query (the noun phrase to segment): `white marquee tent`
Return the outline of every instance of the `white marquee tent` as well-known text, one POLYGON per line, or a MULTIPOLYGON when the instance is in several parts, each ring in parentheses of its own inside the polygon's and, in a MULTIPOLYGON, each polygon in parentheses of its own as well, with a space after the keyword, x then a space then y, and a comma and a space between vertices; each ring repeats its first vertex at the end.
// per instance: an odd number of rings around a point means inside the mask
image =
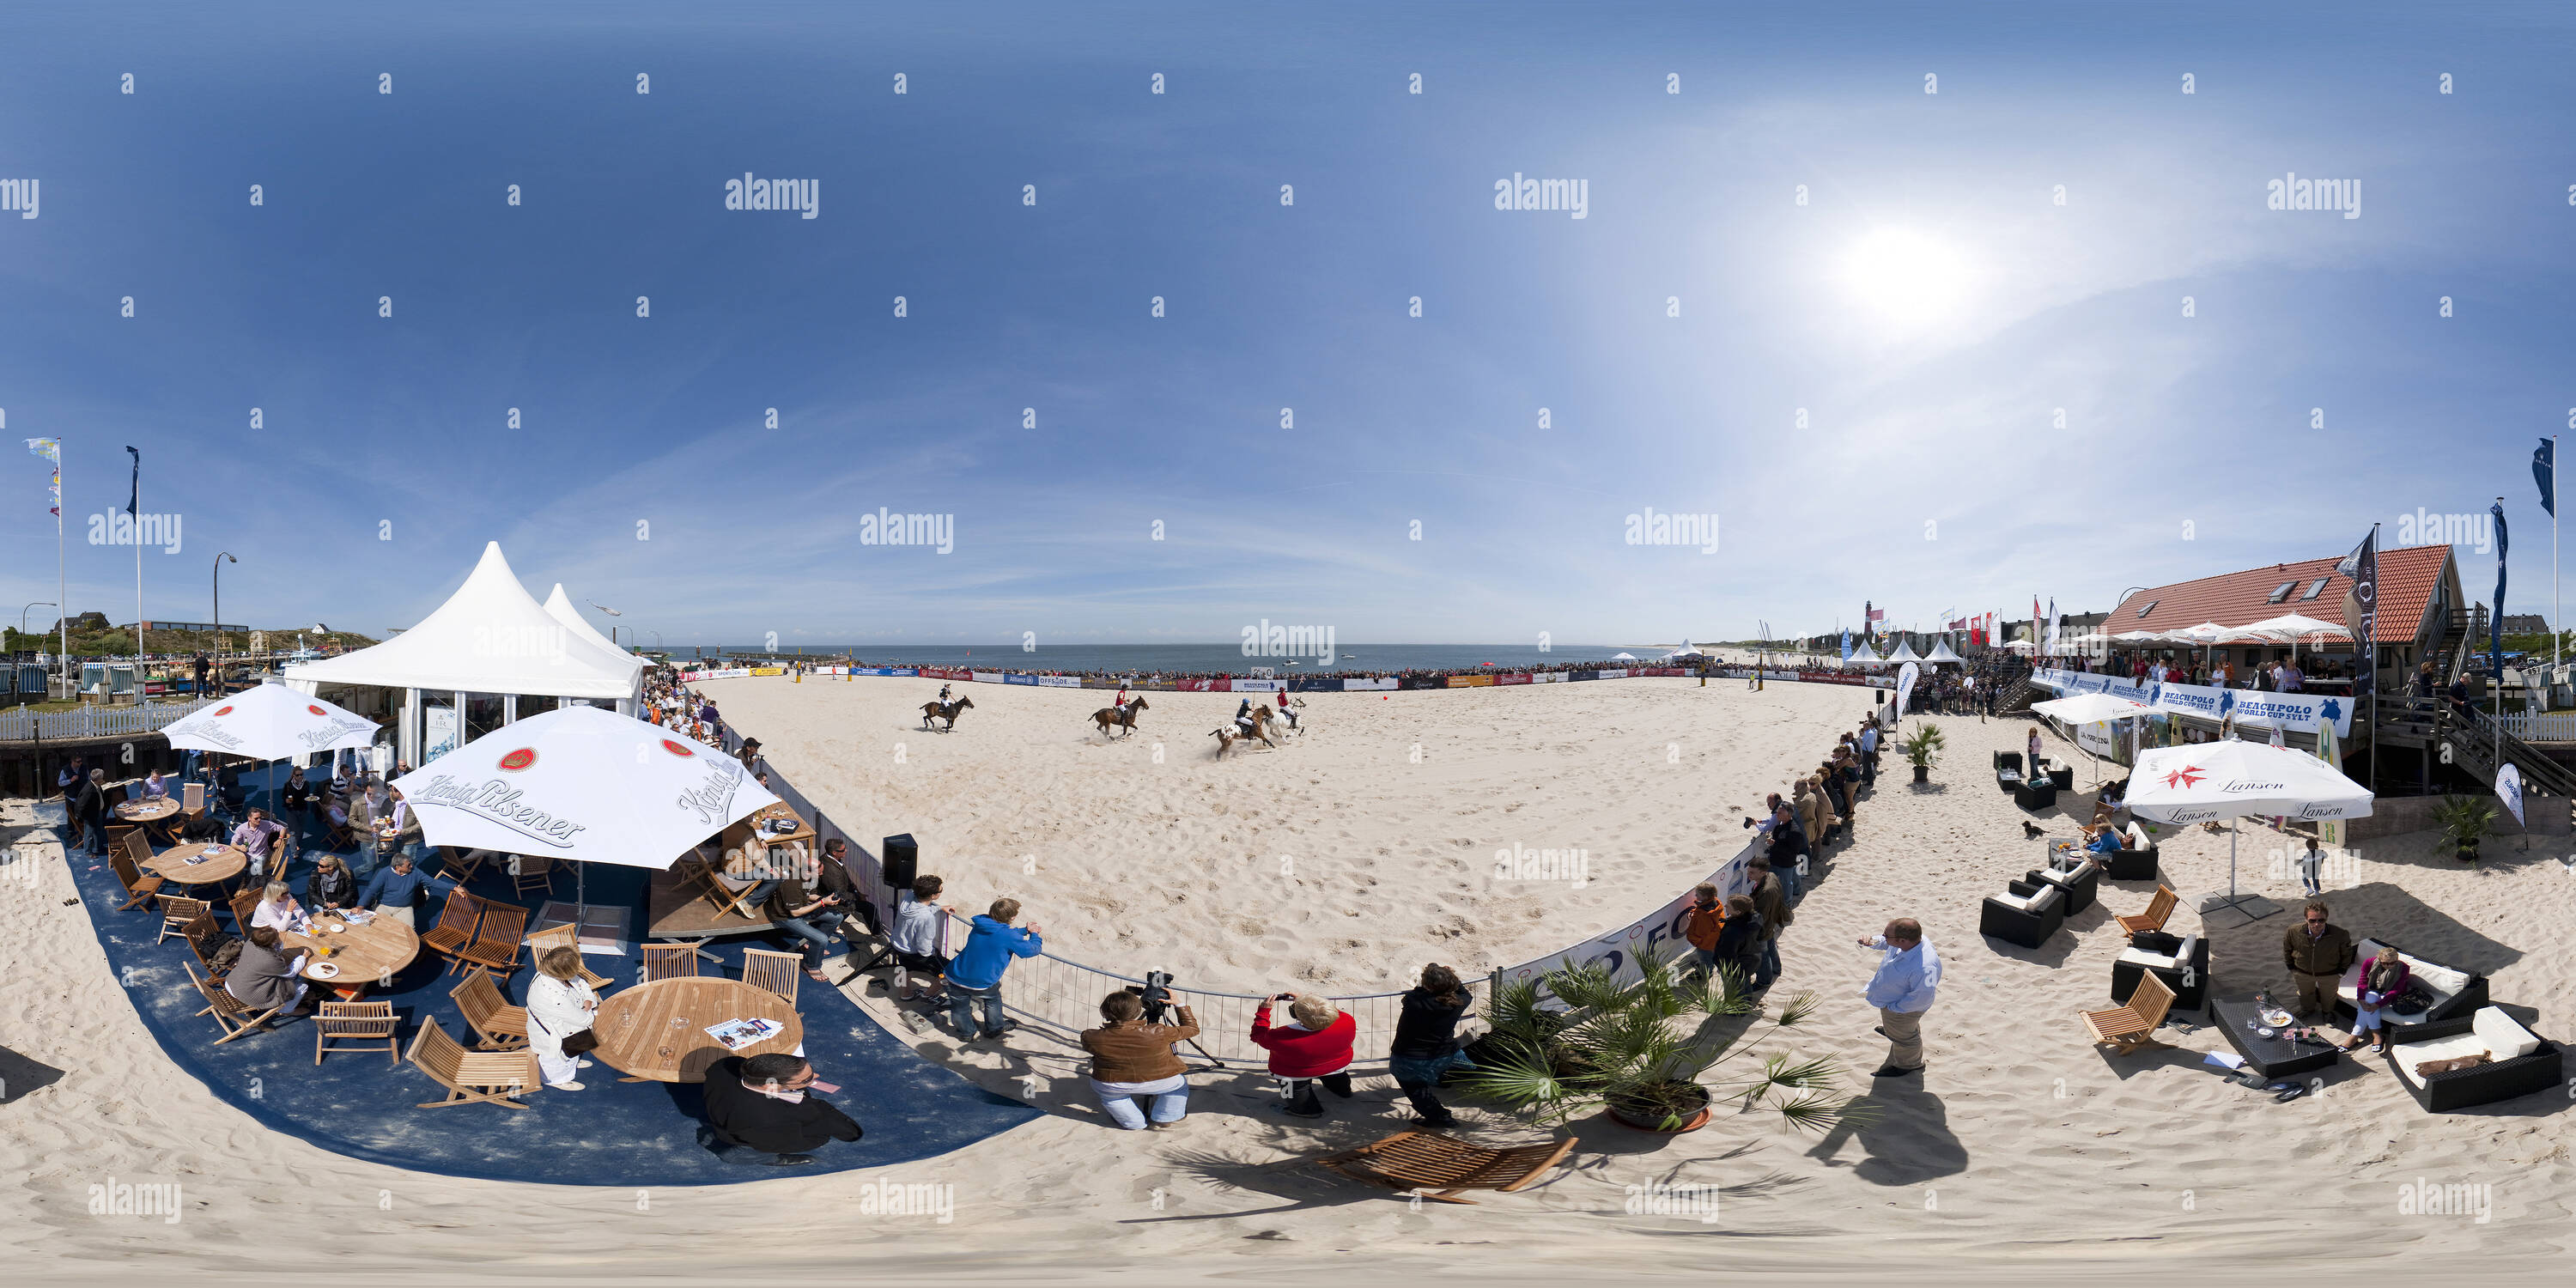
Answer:
POLYGON ((615 644, 612 638, 597 631, 588 621, 581 617, 560 583, 556 583, 544 605, 545 611, 568 627, 574 635, 592 642, 622 657, 634 657, 631 653, 615 644))
POLYGON ((417 766, 478 734, 554 707, 562 698, 614 705, 621 714, 632 714, 646 663, 616 648, 575 617, 568 621, 548 611, 520 583, 496 543, 489 543, 476 566, 446 602, 408 630, 382 643, 344 655, 288 666, 287 684, 311 696, 326 688, 390 690, 392 700, 383 705, 398 717, 398 755, 417 766))

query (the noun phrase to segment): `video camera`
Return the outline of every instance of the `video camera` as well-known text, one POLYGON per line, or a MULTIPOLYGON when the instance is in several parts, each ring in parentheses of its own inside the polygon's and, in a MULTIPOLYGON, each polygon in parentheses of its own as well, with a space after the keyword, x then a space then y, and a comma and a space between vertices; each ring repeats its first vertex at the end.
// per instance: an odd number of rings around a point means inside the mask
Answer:
POLYGON ((1129 986, 1126 991, 1138 996, 1144 1008, 1144 1018, 1148 1024, 1162 1024, 1171 1000, 1170 985, 1174 977, 1170 972, 1148 971, 1144 987, 1129 986))

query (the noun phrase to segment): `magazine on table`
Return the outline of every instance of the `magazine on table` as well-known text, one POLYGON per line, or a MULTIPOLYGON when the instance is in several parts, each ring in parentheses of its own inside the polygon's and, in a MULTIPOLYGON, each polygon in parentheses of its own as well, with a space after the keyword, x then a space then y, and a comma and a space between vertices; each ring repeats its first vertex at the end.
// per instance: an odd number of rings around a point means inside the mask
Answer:
POLYGON ((705 1032, 730 1050, 737 1051, 766 1040, 781 1032, 783 1026, 775 1021, 759 1018, 729 1020, 707 1028, 705 1032))

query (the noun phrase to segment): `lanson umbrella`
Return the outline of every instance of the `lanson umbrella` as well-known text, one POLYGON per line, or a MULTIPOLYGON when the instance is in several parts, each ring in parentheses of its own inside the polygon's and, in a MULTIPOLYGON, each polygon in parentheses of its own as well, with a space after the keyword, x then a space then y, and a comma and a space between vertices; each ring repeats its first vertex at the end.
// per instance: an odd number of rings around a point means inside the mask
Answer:
MULTIPOLYGON (((758 784, 740 762, 719 750, 603 708, 580 706, 559 708, 497 729, 422 767, 396 783, 416 810, 428 843, 665 871, 687 849, 779 798, 758 784)), ((586 888, 576 898, 586 908, 586 888)))
MULTIPOLYGON (((261 761, 275 761, 295 756, 371 746, 380 729, 376 723, 330 703, 302 694, 273 679, 221 700, 170 725, 163 732, 173 748, 234 755, 261 761)), ((299 852, 303 840, 295 837, 299 852)))
MULTIPOLYGON (((2337 820, 2369 816, 2373 807, 2373 794, 2317 757, 2284 748, 2230 739, 2219 742, 2143 751, 2133 769, 2126 804, 2133 813, 2162 823, 2179 825, 2248 815, 2279 816, 2310 820, 2337 820)), ((2237 833, 2231 822, 2231 861, 2229 889, 2204 896, 2199 907, 2205 919, 2221 909, 2232 909, 2250 921, 2278 912, 2278 904, 2238 890, 2236 878, 2237 833)))
MULTIPOLYGON (((2034 713, 2061 721, 2070 726, 2124 719, 2153 714, 2156 708, 2111 694, 2097 692, 2076 695, 2034 704, 2030 708, 2034 713)), ((2087 749, 2088 758, 2094 761, 2097 785, 2099 781, 2098 759, 2087 749)))

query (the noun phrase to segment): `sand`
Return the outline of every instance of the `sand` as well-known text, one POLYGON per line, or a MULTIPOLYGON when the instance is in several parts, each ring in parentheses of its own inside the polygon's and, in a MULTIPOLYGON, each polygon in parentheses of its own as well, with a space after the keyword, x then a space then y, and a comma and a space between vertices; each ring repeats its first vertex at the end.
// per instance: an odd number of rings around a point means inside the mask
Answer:
MULTIPOLYGON (((2152 887, 2117 883, 2042 951, 1989 943, 1974 933, 1979 900, 2042 858, 1984 768, 2025 726, 1952 718, 1950 758, 1920 792, 1890 773, 1785 939, 1783 994, 1813 988, 1824 1005, 1784 1048, 1838 1058, 1858 1091, 1885 1050, 1857 996, 1875 957, 1851 943, 1895 914, 1920 917, 1949 966, 1921 1082, 1879 1086, 1879 1123, 1818 1140, 1725 1111, 1704 1131, 1664 1140, 1580 1118, 1575 1166, 1545 1186, 1471 1208, 1408 1204, 1341 1181, 1261 1165, 1371 1138, 1404 1122, 1392 1084, 1372 1077, 1320 1127, 1279 1120, 1259 1077, 1204 1077, 1180 1129, 1152 1136, 1108 1131, 1062 1046, 1034 1037, 963 1058, 936 1028, 913 1037, 919 1050, 1051 1116, 948 1156, 895 1169, 651 1193, 458 1181, 355 1162, 256 1127, 165 1061, 110 977, 51 845, 0 890, 0 1044, 68 1073, 0 1113, 1 1235, 12 1279, 134 1279, 166 1269, 224 1279, 324 1268, 344 1282, 743 1277, 747 1233, 767 1275, 820 1271, 951 1279, 1309 1282, 1321 1270, 1369 1282, 1439 1273, 1581 1282, 1747 1271, 1835 1280, 1900 1257, 1907 1277, 2056 1280, 2123 1267, 2145 1278, 2407 1271, 2388 1255, 2485 1273, 2537 1273, 2572 1242, 2569 1100, 2552 1094, 2456 1115, 2425 1115, 2378 1060, 2348 1061, 2320 1095, 2279 1105, 2199 1067, 2219 1033, 2167 1034, 2175 1048, 2118 1059, 2086 1045, 2073 1013, 2107 1004, 2114 913, 2142 910, 2152 887), (86 1188, 110 1176, 183 1182, 191 1201, 180 1224, 87 1215, 86 1188), (861 1216, 865 1186, 890 1181, 954 1185, 955 1220, 861 1216), (2487 1185, 2489 1216, 2401 1216, 2399 1186, 2487 1185), (1717 1186, 1719 1219, 1629 1214, 1631 1186, 1717 1186)), ((1313 695, 1303 742, 1214 761, 1209 737, 1233 697, 1157 694, 1133 743, 1104 747, 1083 718, 1101 694, 981 685, 954 735, 913 729, 933 682, 755 680, 709 685, 734 723, 761 736, 772 761, 854 832, 912 831, 963 895, 1023 898, 1059 953, 1114 969, 1160 967, 1213 987, 1376 989, 1434 957, 1467 968, 1543 952, 1628 920, 1741 845, 1740 809, 1814 758, 1868 701, 1857 689, 1649 679, 1481 692, 1313 695), (1514 844, 1587 849, 1587 884, 1495 881, 1492 850, 1514 844)), ((2339 923, 2493 975, 2495 995, 2551 1038, 2571 1033, 2570 875, 2563 841, 2491 844, 2489 863, 2464 871, 2413 835, 2365 843, 2333 903, 2339 923)), ((2277 918, 2212 936, 2221 993, 2280 986, 2277 918)), ((2168 878, 2187 895, 2225 882, 2228 840, 2195 831, 2165 846, 2168 878)), ((2266 871, 2272 833, 2247 831, 2245 884, 2292 900, 2296 877, 2266 871)), ((1462 1104, 1472 1136, 1523 1141, 1540 1133, 1462 1104)), ((898 1033, 910 1030, 880 997, 862 1003, 898 1033)), ((19 801, 0 820, 13 838, 28 820, 19 801)))

